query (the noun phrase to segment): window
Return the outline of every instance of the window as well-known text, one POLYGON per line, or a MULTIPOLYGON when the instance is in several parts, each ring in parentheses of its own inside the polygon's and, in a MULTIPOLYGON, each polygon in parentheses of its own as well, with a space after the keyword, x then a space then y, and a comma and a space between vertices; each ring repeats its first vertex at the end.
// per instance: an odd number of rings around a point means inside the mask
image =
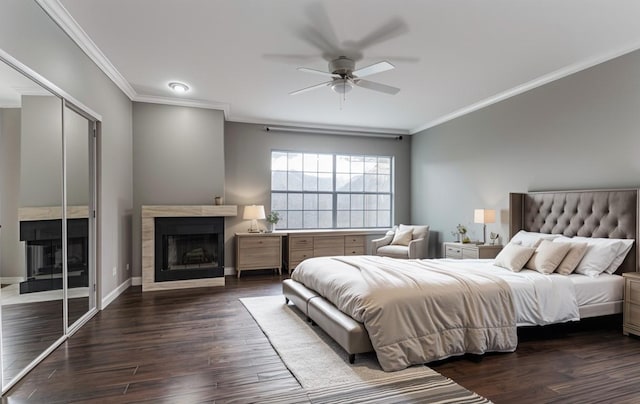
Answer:
POLYGON ((392 188, 393 156, 377 156, 309 153, 282 151, 272 151, 271 160, 271 209, 281 213, 281 220, 277 227, 287 229, 358 228, 390 227, 393 195, 392 188))

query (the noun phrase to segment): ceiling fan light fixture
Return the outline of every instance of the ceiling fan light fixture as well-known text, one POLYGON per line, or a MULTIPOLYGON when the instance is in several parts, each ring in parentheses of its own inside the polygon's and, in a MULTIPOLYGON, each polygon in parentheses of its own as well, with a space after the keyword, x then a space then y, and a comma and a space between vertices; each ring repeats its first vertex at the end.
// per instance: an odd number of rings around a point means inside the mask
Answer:
POLYGON ((349 93, 353 88, 353 86, 351 82, 347 79, 335 79, 331 86, 330 86, 333 91, 338 94, 343 95, 349 93))
POLYGON ((189 91, 189 87, 185 84, 180 82, 170 82, 168 85, 173 91, 180 94, 185 93, 189 91))

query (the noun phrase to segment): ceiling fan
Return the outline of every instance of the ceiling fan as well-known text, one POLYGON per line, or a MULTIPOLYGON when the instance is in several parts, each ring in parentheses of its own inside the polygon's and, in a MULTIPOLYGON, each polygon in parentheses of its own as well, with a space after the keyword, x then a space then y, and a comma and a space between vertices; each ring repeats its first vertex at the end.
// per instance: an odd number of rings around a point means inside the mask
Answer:
POLYGON ((331 80, 295 91, 291 92, 290 95, 297 95, 305 92, 324 87, 328 87, 335 92, 343 96, 350 91, 356 86, 392 95, 396 94, 401 90, 398 88, 363 79, 365 77, 378 73, 393 69, 396 67, 387 61, 383 61, 355 70, 355 61, 345 56, 341 56, 329 62, 328 71, 323 71, 304 67, 300 67, 296 70, 331 77, 331 80))

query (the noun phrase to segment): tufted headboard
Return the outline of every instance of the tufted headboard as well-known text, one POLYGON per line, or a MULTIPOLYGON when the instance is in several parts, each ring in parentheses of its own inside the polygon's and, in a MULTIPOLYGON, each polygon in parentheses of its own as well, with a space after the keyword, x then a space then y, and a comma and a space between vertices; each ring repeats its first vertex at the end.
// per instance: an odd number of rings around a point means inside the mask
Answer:
POLYGON ((617 273, 637 271, 638 255, 638 189, 617 190, 571 191, 536 192, 528 193, 510 193, 510 238, 520 230, 552 234, 561 234, 568 237, 578 236, 587 237, 632 239, 636 241, 617 273))

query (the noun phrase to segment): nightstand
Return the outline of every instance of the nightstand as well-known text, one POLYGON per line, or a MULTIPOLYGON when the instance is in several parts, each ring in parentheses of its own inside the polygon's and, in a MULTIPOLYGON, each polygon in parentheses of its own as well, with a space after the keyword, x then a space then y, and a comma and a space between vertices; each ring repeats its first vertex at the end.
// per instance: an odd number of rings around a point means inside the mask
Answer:
POLYGON ((238 279, 243 270, 270 269, 277 269, 279 274, 281 274, 282 256, 282 241, 284 234, 280 233, 236 233, 236 263, 235 261, 238 279))
POLYGON ((640 273, 634 272, 628 272, 622 274, 625 280, 623 316, 623 334, 625 335, 634 334, 640 336, 640 273))
POLYGON ((503 247, 502 245, 479 245, 471 243, 445 242, 443 244, 444 258, 461 259, 491 259, 496 257, 503 247))

